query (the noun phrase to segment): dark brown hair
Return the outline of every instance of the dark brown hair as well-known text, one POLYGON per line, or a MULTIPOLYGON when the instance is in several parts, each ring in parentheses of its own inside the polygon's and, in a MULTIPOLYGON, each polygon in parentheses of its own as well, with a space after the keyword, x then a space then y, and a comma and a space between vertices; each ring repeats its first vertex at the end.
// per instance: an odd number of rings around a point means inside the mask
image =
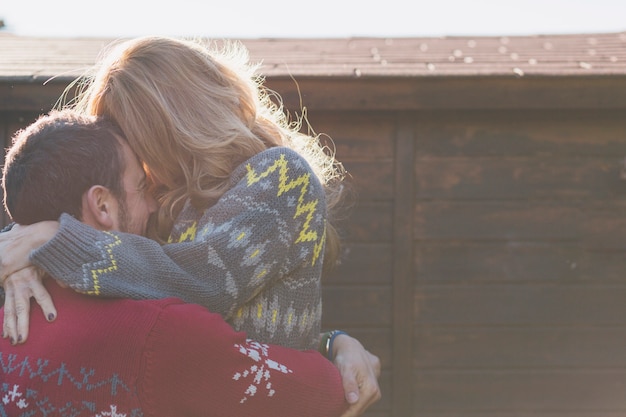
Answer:
POLYGON ((2 183, 5 209, 15 223, 30 224, 45 220, 57 220, 62 213, 67 213, 81 219, 82 196, 93 185, 107 186, 118 199, 123 197, 122 175, 124 167, 120 143, 123 137, 119 128, 113 123, 103 118, 80 115, 74 112, 65 111, 53 111, 48 115, 42 116, 26 128, 17 132, 13 137, 13 143, 6 156, 2 183))

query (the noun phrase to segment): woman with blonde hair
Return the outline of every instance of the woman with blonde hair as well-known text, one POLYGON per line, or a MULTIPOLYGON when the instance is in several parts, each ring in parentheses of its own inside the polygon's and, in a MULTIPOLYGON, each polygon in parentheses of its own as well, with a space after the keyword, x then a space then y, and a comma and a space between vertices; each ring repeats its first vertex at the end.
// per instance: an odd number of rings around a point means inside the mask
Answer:
MULTIPOLYGON (((78 291, 99 296, 139 298, 159 298, 175 296, 222 314, 235 329, 244 331, 253 339, 300 349, 317 348, 320 340, 322 266, 333 266, 338 256, 339 240, 330 218, 341 198, 343 173, 340 165, 314 135, 302 134, 299 123, 291 123, 282 109, 263 86, 256 67, 249 63, 246 49, 236 43, 226 43, 220 48, 210 48, 200 42, 161 37, 144 37, 124 42, 105 57, 94 77, 88 79, 73 107, 83 113, 108 116, 119 124, 133 150, 142 161, 161 204, 151 239, 134 235, 101 233, 64 214, 58 221, 21 228, 19 236, 9 232, 0 237, 1 277, 9 301, 9 310, 26 310, 13 288, 29 286, 12 282, 11 273, 33 264, 78 291)), ((327 350, 335 339, 356 344, 357 375, 348 376, 371 386, 365 400, 373 402, 380 396, 376 380, 379 370, 378 359, 369 354, 357 341, 336 331, 324 339, 327 350)), ((5 308, 4 334, 26 339, 27 327, 22 314, 13 324, 5 308)), ((34 285, 21 294, 34 295, 47 316, 56 314, 49 297, 34 285)), ((332 360, 336 352, 330 349, 329 356, 332 360)))

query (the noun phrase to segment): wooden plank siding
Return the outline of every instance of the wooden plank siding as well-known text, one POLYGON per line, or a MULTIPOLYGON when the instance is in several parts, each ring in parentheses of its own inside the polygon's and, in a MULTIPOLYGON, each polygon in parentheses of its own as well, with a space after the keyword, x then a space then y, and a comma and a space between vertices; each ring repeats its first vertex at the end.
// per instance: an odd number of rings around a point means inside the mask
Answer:
POLYGON ((626 154, 626 120, 620 111, 588 110, 437 112, 422 114, 416 122, 414 242, 414 335, 413 373, 414 415, 441 416, 585 415, 607 416, 626 411, 623 393, 626 382, 626 354, 621 347, 626 339, 626 279, 623 268, 626 243, 626 189, 620 177, 621 158, 626 154))
MULTIPOLYGON (((374 328, 390 325, 392 336, 380 328, 378 336, 390 342, 382 356, 385 372, 391 372, 390 388, 382 384, 392 403, 381 402, 376 409, 400 416, 523 415, 590 415, 611 416, 624 411, 622 390, 626 384, 625 319, 626 185, 621 177, 621 162, 626 153, 626 122, 621 110, 521 110, 452 110, 418 111, 393 117, 376 113, 341 118, 345 127, 322 124, 325 131, 333 132, 338 154, 355 177, 360 202, 348 227, 358 242, 348 239, 351 261, 344 262, 340 271, 351 276, 334 274, 326 285, 325 299, 344 303, 340 315, 334 306, 329 315, 352 319, 351 323, 337 321, 329 324, 374 328), (360 283, 360 291, 338 288, 347 280, 360 283), (388 313, 376 303, 392 300, 388 313), (387 314, 394 319, 389 325, 378 316, 387 314), (408 250, 413 265, 402 264, 408 250), (390 291, 380 276, 386 272, 390 291), (349 301, 350 295, 360 298, 357 303, 349 301), (371 142, 372 135, 378 135, 375 147, 371 142), (409 367, 405 352, 412 352, 409 367), (392 152, 395 167, 388 166, 392 152), (394 187, 382 187, 392 179, 394 187), (349 167, 358 161, 357 172, 349 167), (583 391, 592 383, 595 389, 583 391)), ((339 117, 315 115, 322 121, 339 117)))
MULTIPOLYGON (((289 113, 301 114, 303 105, 313 129, 332 138, 331 145, 349 173, 347 181, 354 198, 348 217, 339 223, 344 242, 341 265, 324 279, 324 327, 346 329, 382 360, 382 399, 364 414, 368 417, 614 417, 626 415, 626 183, 622 170, 626 144, 626 34, 506 38, 303 40, 247 40, 253 54, 268 58, 264 65, 268 86, 280 94, 289 113)), ((7 145, 11 133, 50 108, 71 78, 62 76, 42 85, 51 72, 28 70, 11 79, 0 61, 0 138, 7 145)), ((59 40, 58 50, 71 55, 71 41, 59 40)), ((40 67, 61 68, 49 55, 40 67)), ((84 51, 69 62, 90 62, 84 51)), ((75 41, 85 49, 103 42, 75 41)))

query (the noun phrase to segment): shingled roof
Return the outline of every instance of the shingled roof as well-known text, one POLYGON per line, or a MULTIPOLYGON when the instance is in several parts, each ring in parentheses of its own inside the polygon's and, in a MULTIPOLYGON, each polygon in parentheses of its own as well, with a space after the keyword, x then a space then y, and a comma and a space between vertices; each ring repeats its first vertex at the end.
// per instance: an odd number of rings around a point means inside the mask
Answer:
MULTIPOLYGON (((607 33, 603 34, 590 34, 487 37, 399 38, 290 39, 241 39, 250 51, 253 60, 263 62, 262 71, 268 77, 402 77, 509 76, 517 77, 574 75, 579 76, 626 75, 626 33, 607 33)), ((46 38, 18 36, 0 32, 0 81, 39 81, 53 77, 65 79, 73 79, 94 63, 100 51, 116 39, 108 38, 46 38)))

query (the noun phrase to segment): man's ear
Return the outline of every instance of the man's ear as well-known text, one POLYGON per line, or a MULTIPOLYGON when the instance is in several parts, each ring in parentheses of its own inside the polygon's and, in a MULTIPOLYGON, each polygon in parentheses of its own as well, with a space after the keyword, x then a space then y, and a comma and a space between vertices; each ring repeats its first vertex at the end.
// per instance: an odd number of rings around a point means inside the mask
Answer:
POLYGON ((99 230, 111 230, 115 224, 115 218, 117 211, 117 200, 108 188, 100 185, 94 185, 83 194, 82 203, 82 221, 99 230))

